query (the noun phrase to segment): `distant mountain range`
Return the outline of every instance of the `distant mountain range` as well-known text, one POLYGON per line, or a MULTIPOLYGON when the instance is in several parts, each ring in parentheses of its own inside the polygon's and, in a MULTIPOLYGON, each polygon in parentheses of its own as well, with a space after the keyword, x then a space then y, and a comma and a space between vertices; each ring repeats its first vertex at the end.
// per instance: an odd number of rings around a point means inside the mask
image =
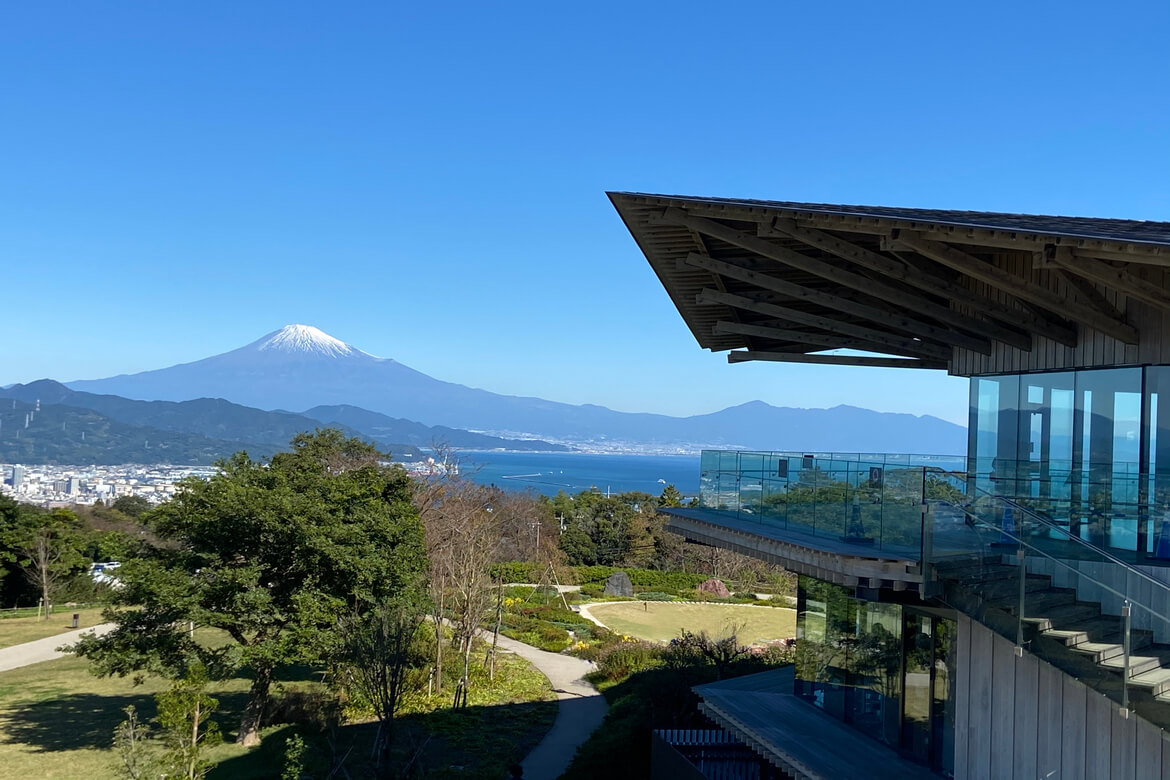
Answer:
POLYGON ((0 389, 0 399, 12 399, 13 405, 0 401, 0 462, 104 464, 163 461, 188 464, 206 464, 242 449, 259 458, 286 449, 290 439, 298 433, 327 425, 341 429, 347 435, 368 439, 400 461, 424 457, 420 449, 440 440, 455 448, 566 450, 563 446, 540 441, 515 441, 447 428, 434 428, 350 407, 322 407, 305 414, 254 409, 221 399, 202 398, 184 402, 132 400, 117 396, 78 392, 50 379, 0 389))
POLYGON ((110 465, 129 463, 167 463, 187 465, 205 465, 245 448, 254 457, 268 456, 287 446, 287 440, 281 446, 259 443, 225 440, 188 432, 162 429, 118 421, 90 409, 59 404, 27 402, 7 398, 0 401, 0 462, 29 464, 110 465))
POLYGON ((776 407, 756 401, 708 414, 682 418, 656 414, 619 412, 595 405, 571 405, 531 397, 509 396, 435 379, 391 359, 375 357, 309 326, 290 325, 236 350, 193 362, 135 374, 66 383, 74 390, 142 400, 179 402, 202 398, 218 398, 263 410, 303 409, 306 417, 347 425, 370 436, 389 436, 390 422, 416 421, 424 425, 503 434, 516 438, 548 438, 564 443, 643 445, 720 446, 765 449, 956 454, 966 451, 965 428, 932 416, 885 413, 848 406, 819 409, 776 407))

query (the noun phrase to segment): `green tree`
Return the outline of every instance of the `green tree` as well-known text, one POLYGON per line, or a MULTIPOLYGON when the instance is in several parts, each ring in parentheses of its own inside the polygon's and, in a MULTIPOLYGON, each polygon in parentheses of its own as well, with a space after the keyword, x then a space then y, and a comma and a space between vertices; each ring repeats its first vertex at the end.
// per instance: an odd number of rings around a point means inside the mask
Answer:
POLYGON ((87 540, 76 515, 64 508, 45 512, 31 506, 19 507, 15 520, 6 531, 6 539, 9 549, 27 580, 38 592, 44 606, 43 619, 47 620, 54 596, 62 581, 78 572, 88 563, 83 553, 87 540))
POLYGON ((219 464, 220 472, 208 480, 188 480, 173 501, 143 515, 160 542, 120 567, 115 602, 124 608, 106 612, 117 628, 106 636, 84 638, 73 651, 92 660, 97 673, 124 675, 141 669, 180 679, 196 662, 216 676, 247 668, 254 678, 240 723, 237 743, 255 745, 275 668, 285 664, 326 660, 337 651, 340 638, 333 629, 337 615, 364 611, 417 584, 424 571, 423 530, 411 501, 408 476, 399 468, 379 465, 385 457, 371 446, 331 428, 293 438, 290 452, 277 454, 268 463, 253 461, 243 452, 219 464), (223 630, 235 641, 219 648, 206 648, 186 632, 188 622, 223 630))
POLYGON ((672 484, 665 487, 658 500, 658 506, 663 507, 681 507, 683 499, 681 492, 672 484))
POLYGON ((119 497, 111 504, 111 508, 132 518, 137 518, 143 514, 151 508, 151 504, 144 498, 140 496, 129 495, 119 497))
POLYGON ((221 741, 218 725, 209 719, 218 704, 217 700, 206 693, 207 679, 206 671, 199 665, 193 665, 182 679, 176 682, 170 689, 155 696, 158 707, 158 721, 163 730, 163 738, 167 748, 164 760, 168 767, 167 777, 182 777, 188 780, 197 780, 205 776, 211 764, 202 757, 203 749, 213 747, 221 741))

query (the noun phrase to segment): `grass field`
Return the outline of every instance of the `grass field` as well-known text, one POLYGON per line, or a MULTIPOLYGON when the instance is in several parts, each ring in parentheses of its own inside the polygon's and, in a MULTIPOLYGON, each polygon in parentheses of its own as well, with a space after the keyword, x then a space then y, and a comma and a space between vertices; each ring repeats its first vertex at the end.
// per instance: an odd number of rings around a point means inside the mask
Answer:
POLYGON ((669 641, 685 629, 695 632, 705 631, 713 637, 725 636, 734 627, 741 643, 750 644, 795 636, 795 610, 791 609, 728 604, 697 604, 662 602, 627 602, 589 604, 590 613, 615 632, 654 641, 669 641))
MULTIPOLYGON (((74 610, 66 608, 59 609, 46 620, 42 620, 35 617, 24 617, 0 619, 0 648, 7 647, 51 636, 72 630, 72 617, 74 610)), ((79 628, 89 628, 101 622, 101 608, 88 608, 79 610, 79 628)))
MULTIPOLYGON (((133 704, 144 722, 157 714, 153 695, 169 687, 166 681, 150 676, 137 686, 131 678, 98 678, 89 673, 87 660, 69 657, 0 673, 0 777, 65 779, 118 777, 117 755, 112 748, 113 730, 124 718, 124 707, 133 704)), ((448 694, 430 700, 416 696, 408 702, 401 717, 399 734, 433 777, 504 777, 507 765, 521 758, 540 740, 554 721, 558 707, 547 679, 518 656, 501 656, 494 686, 489 684, 478 662, 473 673, 472 706, 458 711, 429 709, 449 705, 448 694), (449 770, 452 765, 465 766, 465 770, 449 770)), ((308 726, 275 725, 261 730, 262 746, 250 751, 232 743, 251 680, 241 677, 210 684, 208 692, 220 701, 215 717, 227 742, 208 751, 207 757, 217 765, 208 777, 253 780, 280 777, 285 738, 297 731, 318 752, 306 768, 323 777, 329 767, 319 764, 328 749, 326 736, 308 726)), ((333 748, 348 756, 347 767, 353 777, 370 776, 367 761, 375 727, 359 723, 337 729, 333 748)), ((274 692, 323 689, 312 669, 301 669, 285 674, 274 692)))

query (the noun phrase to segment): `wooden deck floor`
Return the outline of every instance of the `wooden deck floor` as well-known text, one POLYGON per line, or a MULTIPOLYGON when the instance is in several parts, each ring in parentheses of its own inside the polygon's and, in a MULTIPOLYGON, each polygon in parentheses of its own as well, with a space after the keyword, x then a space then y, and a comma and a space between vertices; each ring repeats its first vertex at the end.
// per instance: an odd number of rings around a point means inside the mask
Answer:
POLYGON ((773 763, 798 778, 864 778, 868 780, 938 780, 938 776, 922 766, 904 759, 894 750, 854 730, 792 694, 792 667, 696 687, 705 714, 773 763))

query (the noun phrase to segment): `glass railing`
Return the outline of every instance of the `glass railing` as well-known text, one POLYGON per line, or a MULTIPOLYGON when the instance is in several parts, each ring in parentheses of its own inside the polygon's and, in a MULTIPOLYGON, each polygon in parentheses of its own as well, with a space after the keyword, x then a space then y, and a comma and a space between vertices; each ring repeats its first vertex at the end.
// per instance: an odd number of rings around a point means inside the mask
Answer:
POLYGON ((1154 554, 1157 550, 1157 538, 1161 529, 1153 526, 1154 517, 1166 515, 1170 505, 1166 498, 1170 493, 1164 476, 1156 479, 1141 475, 1138 462, 1078 462, 1067 460, 1034 461, 1030 460, 1008 461, 996 458, 977 458, 969 462, 967 480, 980 491, 1009 497, 1065 526, 1064 530, 1098 546, 1135 553, 1154 554))
POLYGON ((917 561, 921 556, 923 520, 922 511, 929 488, 926 479, 927 469, 950 469, 961 467, 962 459, 938 456, 822 453, 711 451, 702 452, 699 506, 737 521, 908 557, 917 561))
POLYGON ((1158 696, 1170 696, 1170 671, 1162 672, 1163 653, 1148 649, 1153 644, 1170 643, 1170 585, 1124 562, 1107 550, 1067 533, 1067 529, 1017 501, 971 489, 975 496, 961 503, 942 500, 930 501, 924 533, 924 567, 932 594, 973 617, 996 632, 1056 666, 1119 703, 1163 727, 1170 725, 1170 699, 1159 701, 1158 696))
POLYGON ((938 598, 1103 693, 1163 727, 1170 727, 1170 654, 1150 645, 1170 645, 1170 582, 1159 578, 1170 569, 1141 570, 1131 560, 1140 537, 1155 556, 1164 547, 1170 560, 1170 514, 1159 514, 1157 524, 1146 509, 1155 493, 1127 463, 1103 467, 1034 469, 1031 463, 995 461, 995 468, 981 471, 978 461, 968 465, 963 458, 916 455, 703 451, 699 506, 738 523, 783 530, 787 539, 826 549, 845 544, 899 555, 922 564, 927 596, 938 598))

